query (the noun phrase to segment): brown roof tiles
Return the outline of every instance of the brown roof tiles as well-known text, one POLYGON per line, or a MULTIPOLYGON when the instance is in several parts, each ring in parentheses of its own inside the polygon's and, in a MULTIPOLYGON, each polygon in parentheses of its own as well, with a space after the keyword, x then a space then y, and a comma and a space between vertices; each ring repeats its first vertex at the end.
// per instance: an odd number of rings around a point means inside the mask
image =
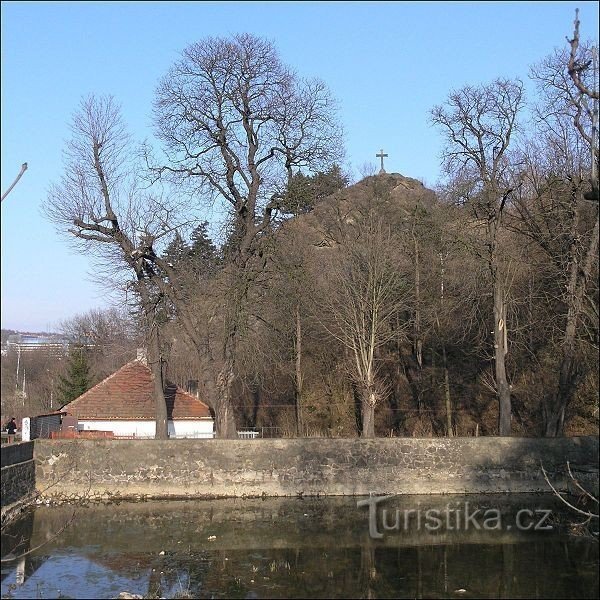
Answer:
MULTIPOLYGON (((153 386, 151 369, 141 362, 136 360, 125 365, 120 369, 70 403, 60 410, 76 416, 80 419, 89 419, 108 420, 112 419, 139 420, 155 419, 154 401, 152 396, 153 386)), ((165 393, 168 419, 187 419, 210 418, 210 409, 205 403, 168 381, 165 393)))

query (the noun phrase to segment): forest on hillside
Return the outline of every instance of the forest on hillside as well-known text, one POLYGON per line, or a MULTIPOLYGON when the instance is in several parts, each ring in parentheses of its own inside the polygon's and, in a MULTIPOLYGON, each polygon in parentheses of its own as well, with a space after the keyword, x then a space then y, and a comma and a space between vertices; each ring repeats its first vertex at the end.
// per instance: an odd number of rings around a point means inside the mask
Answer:
POLYGON ((443 180, 434 191, 406 175, 372 171, 353 184, 343 170, 342 133, 333 99, 324 81, 301 78, 281 62, 273 44, 251 35, 206 39, 188 47, 158 85, 153 110, 157 144, 136 145, 127 133, 116 101, 109 97, 85 97, 74 119, 62 177, 50 190, 45 212, 63 233, 95 260, 99 281, 121 294, 122 308, 79 315, 64 324, 64 334, 96 341, 92 347, 74 349, 70 357, 25 358, 39 364, 29 367, 29 394, 20 396, 14 355, 2 356, 2 413, 48 408, 49 389, 60 402, 83 380, 88 387, 135 356, 135 348, 144 345, 154 377, 157 406, 157 437, 166 437, 165 378, 182 385, 196 379, 203 399, 213 409, 218 437, 234 437, 241 428, 257 428, 266 436, 584 435, 598 433, 598 87, 596 48, 580 39, 577 20, 571 41, 530 68, 538 96, 528 102, 521 80, 499 79, 450 91, 444 104, 431 108, 431 124, 444 139, 443 180), (203 210, 210 206, 222 221, 206 222, 203 210), (219 243, 213 233, 223 225, 219 243))

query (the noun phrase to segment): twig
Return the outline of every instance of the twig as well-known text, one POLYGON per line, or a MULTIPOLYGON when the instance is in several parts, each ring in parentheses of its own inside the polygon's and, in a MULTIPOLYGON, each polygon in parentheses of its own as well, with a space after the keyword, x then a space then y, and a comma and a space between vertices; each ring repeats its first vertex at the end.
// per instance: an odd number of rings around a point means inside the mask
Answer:
POLYGON ((589 497, 592 500, 598 504, 599 503, 599 499, 594 496, 582 487, 573 475, 571 471, 569 461, 567 461, 567 466, 568 472, 570 476, 577 488, 581 490, 585 496, 589 497))
POLYGON ((555 487, 551 483, 548 478, 547 474, 543 466, 543 463, 540 462, 541 469, 544 475, 545 480, 550 487, 558 498, 566 505, 571 509, 578 513, 591 518, 598 518, 598 515, 590 512, 584 511, 574 506, 562 497, 561 493, 557 491, 555 487))
POLYGON ((20 553, 17 555, 0 559, 0 564, 3 564, 19 560, 23 557, 28 555, 34 552, 56 539, 64 530, 70 526, 75 519, 77 511, 75 510, 72 515, 63 526, 56 531, 53 535, 39 544, 32 548, 27 551, 20 553))

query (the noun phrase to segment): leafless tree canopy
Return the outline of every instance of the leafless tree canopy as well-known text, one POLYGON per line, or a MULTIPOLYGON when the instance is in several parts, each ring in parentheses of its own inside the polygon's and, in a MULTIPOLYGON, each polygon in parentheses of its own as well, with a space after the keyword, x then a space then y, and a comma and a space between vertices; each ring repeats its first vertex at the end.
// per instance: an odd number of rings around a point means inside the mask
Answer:
POLYGON ((129 273, 130 288, 136 296, 144 316, 148 350, 148 361, 153 371, 155 400, 157 409, 157 437, 167 437, 166 407, 162 387, 162 374, 158 328, 158 313, 160 309, 160 295, 157 291, 158 275, 153 263, 156 254, 155 246, 168 230, 168 221, 172 208, 161 198, 144 193, 139 189, 130 149, 130 140, 122 122, 119 109, 112 98, 96 98, 92 96, 84 100, 72 120, 72 137, 67 147, 64 172, 61 182, 51 188, 46 208, 47 214, 53 221, 73 235, 83 248, 96 253, 109 270, 129 273))
POLYGON ((321 170, 338 160, 342 152, 341 132, 335 118, 336 106, 325 84, 317 79, 303 80, 282 64, 273 45, 269 42, 247 34, 235 36, 231 39, 208 38, 185 49, 181 60, 175 64, 159 85, 154 109, 158 136, 164 145, 168 163, 157 168, 158 173, 187 181, 201 192, 226 200, 240 217, 249 214, 256 218, 256 234, 267 227, 294 169, 321 170))
POLYGON ((493 184, 497 187, 498 182, 504 177, 507 164, 506 153, 517 126, 517 117, 524 104, 523 85, 519 80, 498 79, 490 84, 477 87, 466 86, 456 91, 451 92, 445 105, 433 107, 431 114, 433 123, 439 127, 446 142, 443 158, 445 171, 458 181, 470 182, 475 189, 481 189, 481 186, 493 184))
MULTIPOLYGON (((577 87, 565 66, 569 60, 569 51, 565 49, 559 49, 531 68, 530 76, 537 84, 542 100, 536 108, 537 123, 544 126, 548 134, 555 138, 562 147, 575 148, 582 143, 577 138, 585 142, 588 152, 588 156, 580 156, 580 164, 589 164, 589 150, 592 140, 593 101, 577 87)), ((582 57, 588 57, 584 64, 591 68, 591 58, 592 49, 588 43, 578 47, 577 54, 582 57)), ((580 81, 585 81, 592 87, 593 72, 592 68, 580 71, 580 81)))
POLYGON ((329 316, 329 324, 324 320, 325 329, 351 353, 350 371, 360 394, 362 423, 361 434, 365 437, 375 437, 374 410, 387 396, 387 390, 379 375, 379 351, 399 334, 391 326, 392 321, 399 312, 406 308, 406 291, 403 295, 402 277, 398 268, 398 241, 391 228, 372 206, 366 213, 353 215, 351 222, 340 224, 343 233, 330 267, 327 289, 322 300, 324 313, 329 316))
POLYGON ((524 103, 522 81, 499 79, 490 84, 477 87, 467 86, 450 94, 445 105, 434 107, 431 114, 433 123, 439 126, 446 141, 443 157, 445 170, 450 176, 455 198, 465 200, 473 200, 470 204, 483 250, 478 252, 485 261, 489 271, 491 287, 494 300, 492 311, 495 382, 500 405, 499 426, 500 435, 511 435, 511 395, 506 370, 506 355, 509 351, 506 325, 507 313, 507 273, 501 262, 501 227, 506 205, 513 191, 508 149, 518 124, 517 120, 524 103))

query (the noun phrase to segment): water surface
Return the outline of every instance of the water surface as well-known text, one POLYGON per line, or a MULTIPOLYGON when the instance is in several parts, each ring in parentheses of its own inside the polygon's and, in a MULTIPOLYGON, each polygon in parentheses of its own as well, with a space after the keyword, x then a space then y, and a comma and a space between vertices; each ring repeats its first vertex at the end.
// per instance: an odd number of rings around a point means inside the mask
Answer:
POLYGON ((159 501, 92 506, 75 510, 69 507, 39 507, 2 539, 2 556, 32 551, 18 561, 2 564, 2 598, 115 598, 123 591, 154 597, 241 598, 352 598, 357 597, 380 598, 596 598, 598 594, 598 544, 593 540, 568 533, 573 520, 551 496, 490 496, 402 496, 382 501, 373 511, 378 540, 370 536, 368 507, 357 507, 357 498, 279 499, 238 499, 199 501, 159 501), (550 511, 542 529, 533 528, 543 511, 550 511), (465 524, 465 504, 469 515, 478 510, 477 517, 465 524), (497 515, 496 522, 490 518, 484 528, 484 515, 497 515), (63 534, 53 537, 68 522, 63 534))

